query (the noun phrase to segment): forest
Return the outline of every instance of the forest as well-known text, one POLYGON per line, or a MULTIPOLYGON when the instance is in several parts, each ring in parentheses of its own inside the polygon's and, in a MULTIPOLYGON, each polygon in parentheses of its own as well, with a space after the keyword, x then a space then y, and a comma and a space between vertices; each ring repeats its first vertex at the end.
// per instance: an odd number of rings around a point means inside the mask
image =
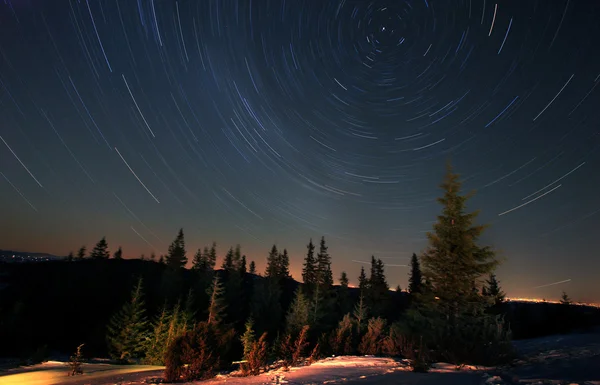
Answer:
POLYGON ((256 262, 247 260, 239 244, 226 250, 221 267, 216 267, 218 251, 215 243, 198 250, 191 256, 186 248, 184 232, 181 228, 164 256, 139 259, 124 259, 121 247, 110 255, 107 240, 103 237, 88 254, 84 246, 64 260, 32 264, 2 265, 0 272, 0 341, 0 357, 18 357, 29 362, 42 361, 51 355, 73 353, 82 344, 82 354, 87 357, 109 357, 116 362, 166 365, 165 380, 173 381, 209 378, 220 371, 238 367, 245 375, 255 375, 275 364, 286 368, 332 355, 374 355, 409 358, 415 371, 426 371, 432 362, 493 365, 507 362, 514 357, 511 340, 584 329, 600 324, 600 310, 572 305, 565 293, 561 304, 527 304, 507 301, 494 272, 500 262, 493 249, 479 244, 479 239, 486 226, 475 223, 477 212, 467 212, 466 203, 471 194, 462 195, 460 178, 449 166, 438 201, 443 208, 428 236, 429 246, 419 254, 412 254, 408 288, 391 290, 386 279, 384 262, 372 255, 370 269, 361 268, 358 287, 350 287, 346 272, 334 278, 331 267, 332 261, 325 237, 308 241, 302 267, 302 284, 290 277, 290 262, 287 250, 273 245, 267 254, 265 272, 256 272, 256 262))

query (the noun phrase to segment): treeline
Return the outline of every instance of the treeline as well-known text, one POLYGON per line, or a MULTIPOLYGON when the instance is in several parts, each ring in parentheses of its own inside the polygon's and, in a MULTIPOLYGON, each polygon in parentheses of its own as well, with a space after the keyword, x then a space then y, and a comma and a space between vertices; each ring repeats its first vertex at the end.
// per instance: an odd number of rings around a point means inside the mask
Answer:
MULTIPOLYGON (((305 363, 326 355, 366 354, 399 356, 411 359, 415 370, 427 370, 430 363, 440 360, 460 364, 493 364, 509 360, 513 353, 510 341, 516 318, 530 315, 506 303, 494 271, 498 263, 491 248, 479 244, 479 237, 486 227, 475 224, 476 214, 466 212, 467 196, 461 195, 459 177, 449 168, 442 185, 443 195, 438 199, 443 208, 428 236, 429 245, 419 256, 412 254, 407 291, 390 290, 383 261, 372 255, 369 270, 361 268, 358 288, 349 287, 347 274, 342 272, 335 286, 328 246, 323 236, 316 245, 309 239, 302 267, 302 285, 291 279, 289 254, 273 245, 267 255, 265 272, 257 273, 255 262, 247 259, 239 245, 229 248, 218 270, 215 243, 194 252, 189 270, 184 231, 180 230, 165 256, 149 258, 153 261, 123 260, 121 247, 110 257, 106 239, 102 238, 87 257, 83 247, 65 263, 48 263, 42 270, 30 265, 27 273, 14 278, 49 283, 48 292, 40 292, 14 280, 4 292, 22 299, 9 305, 0 298, 0 308, 6 309, 0 320, 0 333, 9 346, 31 345, 42 340, 51 348, 68 343, 72 350, 84 343, 89 354, 106 353, 119 362, 138 362, 167 366, 166 379, 170 381, 206 378, 237 363, 245 375, 257 374, 274 365, 287 367, 305 363), (46 320, 36 319, 38 314, 53 315, 46 320), (123 290, 131 291, 129 297, 121 299, 123 290)), ((529 332, 522 327, 517 332, 524 336, 529 332)))
MULTIPOLYGON (((285 367, 299 363, 303 357, 315 358, 330 354, 366 354, 400 356, 412 359, 414 370, 427 370, 431 361, 442 360, 459 364, 470 363, 489 364, 507 361, 512 357, 511 332, 498 310, 504 298, 494 274, 498 262, 492 249, 478 244, 478 239, 486 227, 474 224, 477 213, 466 213, 466 196, 460 195, 461 182, 449 166, 442 188, 445 194, 438 200, 444 208, 428 237, 429 245, 420 257, 413 255, 411 263, 409 308, 400 318, 396 316, 382 260, 372 256, 369 277, 362 268, 359 278, 359 299, 353 302, 348 296, 348 277, 342 272, 339 288, 335 291, 329 253, 325 238, 321 238, 318 248, 309 240, 302 270, 303 285, 297 288, 289 307, 282 298, 283 286, 289 279, 289 257, 274 245, 268 256, 263 280, 255 280, 246 273, 246 260, 239 247, 229 249, 222 265, 222 274, 214 274, 214 249, 199 250, 194 258, 192 270, 198 273, 208 305, 199 309, 194 307, 193 292, 170 308, 165 306, 158 317, 151 321, 146 318, 142 298, 142 280, 137 283, 130 300, 112 320, 107 334, 112 357, 122 361, 136 359, 166 365, 166 379, 170 381, 206 378, 240 360, 243 373, 256 374, 273 362, 282 362, 285 367)), ((164 260, 170 273, 169 288, 174 293, 182 293, 177 274, 187 262, 184 235, 181 229, 164 260)))

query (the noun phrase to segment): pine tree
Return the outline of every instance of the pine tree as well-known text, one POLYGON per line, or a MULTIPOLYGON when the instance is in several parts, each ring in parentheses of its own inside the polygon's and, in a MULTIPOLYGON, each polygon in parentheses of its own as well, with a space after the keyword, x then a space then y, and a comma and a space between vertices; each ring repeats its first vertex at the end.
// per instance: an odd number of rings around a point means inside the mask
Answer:
POLYGON ((560 303, 564 305, 569 305, 573 302, 572 301, 565 291, 563 291, 561 296, 560 303))
POLYGON ((359 283, 359 287, 361 294, 364 294, 368 288, 369 284, 364 268, 364 266, 361 266, 361 269, 360 274, 358 278, 359 283))
POLYGON ((425 283, 417 296, 419 300, 413 302, 406 318, 412 339, 424 346, 419 351, 435 350, 435 359, 458 364, 468 362, 474 364, 495 364, 510 361, 512 353, 512 345, 510 341, 510 331, 501 316, 489 311, 489 299, 481 294, 482 280, 493 272, 498 263, 491 248, 479 245, 479 239, 486 226, 473 224, 479 212, 466 213, 466 201, 473 195, 460 195, 461 183, 458 175, 453 172, 449 163, 446 175, 440 187, 445 191, 438 201, 443 207, 442 211, 433 227, 433 231, 427 234, 428 244, 420 259, 423 276, 425 283))
POLYGON ((238 243, 235 248, 234 254, 233 257, 233 264, 235 270, 240 271, 241 267, 242 254, 241 253, 241 247, 238 243))
POLYGON ((384 315, 386 308, 388 304, 390 295, 389 292, 389 287, 384 272, 384 265, 382 261, 372 256, 371 261, 371 271, 369 281, 369 285, 366 291, 368 304, 372 314, 376 317, 384 315))
POLYGON ((214 270, 214 269, 216 265, 217 256, 216 247, 217 247, 216 242, 213 242, 211 247, 206 254, 207 256, 207 263, 210 270, 214 270))
POLYGON ((242 277, 247 273, 247 260, 245 255, 242 255, 239 266, 239 272, 242 277))
POLYGON ((150 256, 150 260, 153 262, 157 261, 156 260, 156 255, 153 251, 150 256))
POLYGON ((402 291, 400 285, 398 284, 395 290, 396 292, 400 293, 402 291))
POLYGON ((290 276, 289 269, 289 265, 290 263, 288 254, 287 249, 284 248, 283 253, 279 255, 277 264, 278 266, 278 276, 281 278, 289 278, 290 276))
POLYGON ((203 251, 199 248, 194 255, 194 256, 192 260, 192 270, 203 271, 205 271, 207 267, 206 265, 206 261, 205 257, 207 257, 201 252, 203 251))
POLYGON ((444 311, 449 318, 449 323, 452 328, 457 312, 470 306, 483 306, 483 302, 479 296, 473 296, 473 282, 478 282, 482 276, 488 275, 493 272, 498 263, 495 259, 495 252, 487 246, 483 247, 476 244, 486 226, 472 224, 479 212, 465 213, 466 202, 470 196, 460 195, 461 184, 458 174, 454 173, 448 163, 446 177, 440 186, 444 191, 444 195, 437 200, 443 207, 442 213, 433 227, 433 232, 427 233, 429 245, 421 257, 424 277, 429 280, 434 295, 439 298, 438 304, 444 311))
POLYGON ((368 317, 368 308, 364 300, 364 297, 361 293, 359 300, 355 306, 354 310, 353 315, 356 321, 358 331, 358 335, 366 325, 366 321, 368 317))
POLYGON ((77 259, 81 260, 85 258, 86 252, 86 248, 87 247, 83 246, 78 250, 77 255, 77 259))
POLYGON ((170 245, 168 250, 168 254, 166 258, 166 264, 171 268, 176 269, 185 267, 188 261, 186 254, 184 236, 183 229, 180 229, 177 236, 174 241, 170 245))
POLYGON ((339 281, 340 285, 338 289, 337 301, 336 302, 338 312, 338 316, 347 314, 351 309, 352 305, 349 294, 349 281, 346 272, 342 271, 339 281))
POLYGON ((108 259, 110 255, 108 251, 108 245, 104 236, 95 246, 90 255, 91 259, 108 259))
POLYGON ((301 331, 304 326, 309 324, 310 310, 310 306, 309 302, 306 298, 302 292, 302 291, 299 287, 295 292, 294 300, 290 306, 290 308, 286 317, 286 333, 290 334, 294 336, 301 331))
POLYGON ((143 294, 142 279, 140 278, 132 292, 130 300, 124 304, 120 311, 112 317, 108 326, 107 340, 110 352, 112 357, 124 362, 141 357, 144 351, 144 347, 148 323, 145 314, 145 304, 143 298, 143 294))
MULTIPOLYGON (((185 320, 184 310, 182 310, 181 301, 177 301, 171 310, 167 330, 167 337, 166 342, 169 343, 176 339, 177 337, 181 335, 186 331, 188 326, 185 320)), ((167 346, 168 349, 168 343, 167 346)))
POLYGON ((250 353, 253 347, 253 345, 256 341, 256 336, 254 330, 254 320, 250 317, 247 321, 245 325, 245 330, 244 334, 239 338, 242 343, 243 349, 243 355, 242 359, 248 361, 250 353))
POLYGON ((173 341, 170 341, 169 334, 170 325, 172 320, 172 314, 165 305, 159 314, 155 319, 151 326, 151 332, 146 342, 144 363, 150 365, 164 365, 166 351, 169 345, 173 341))
POLYGON ((70 262, 74 260, 74 255, 72 251, 71 251, 66 258, 67 261, 70 262))
POLYGON ((256 275, 256 265, 254 261, 251 261, 249 267, 249 274, 256 275))
POLYGON ((214 276, 213 283, 209 289, 208 293, 210 300, 209 304, 207 321, 209 325, 214 325, 216 326, 220 324, 225 314, 226 305, 223 300, 223 291, 224 291, 218 276, 214 276))
POLYGON ((272 278, 279 278, 280 269, 279 262, 279 254, 276 245, 274 244, 271 249, 267 257, 267 265, 265 271, 265 277, 272 278))
POLYGON ((192 269, 201 273, 207 273, 213 271, 215 266, 216 260, 216 250, 214 242, 213 245, 213 249, 209 249, 209 248, 205 246, 204 249, 198 249, 195 254, 192 261, 192 269))
POLYGON ((483 288, 483 294, 488 297, 492 300, 494 305, 498 306, 504 302, 505 298, 505 293, 500 290, 499 282, 496 277, 494 273, 490 273, 488 280, 486 280, 486 284, 483 288))
POLYGON ((222 265, 222 269, 227 272, 231 272, 235 269, 234 258, 234 252, 233 248, 230 248, 227 253, 223 261, 222 265))
POLYGON ((329 311, 333 306, 333 297, 332 292, 333 278, 331 268, 331 261, 325 241, 325 237, 321 237, 319 251, 315 263, 315 282, 312 286, 312 325, 314 330, 327 329, 336 323, 335 314, 329 311))
POLYGON ((195 323, 193 305, 193 296, 190 290, 183 310, 179 301, 170 310, 165 304, 152 324, 149 336, 146 340, 145 349, 145 356, 144 363, 150 365, 165 365, 165 356, 169 347, 174 340, 185 333, 194 329, 195 323))
POLYGON ((421 293, 423 283, 421 269, 419 261, 417 255, 413 252, 411 260, 411 269, 409 279, 409 287, 408 289, 411 294, 421 293))
POLYGON ((349 282, 348 277, 345 271, 342 271, 339 281, 340 281, 340 286, 343 287, 348 288, 349 282))
POLYGON ((316 265, 317 275, 317 283, 323 287, 324 289, 328 289, 333 283, 333 278, 331 268, 331 259, 328 252, 328 248, 326 245, 325 238, 321 237, 320 246, 319 251, 317 255, 316 265))
POLYGON ((158 260, 158 263, 162 265, 166 264, 165 259, 166 258, 162 255, 161 254, 158 260))
POLYGON ((314 256, 315 247, 311 239, 307 247, 307 254, 303 266, 302 277, 304 284, 306 294, 311 295, 317 282, 317 262, 314 256))
POLYGON ((119 245, 119 247, 115 253, 113 254, 113 258, 116 259, 123 259, 122 254, 122 249, 119 245))
POLYGON ((245 294, 243 288, 243 276, 241 273, 241 264, 242 262, 241 249, 240 245, 236 245, 235 249, 230 249, 227 254, 223 264, 223 268, 225 271, 224 299, 228 306, 228 321, 235 323, 239 323, 244 317, 244 309, 247 304, 245 300, 245 294))

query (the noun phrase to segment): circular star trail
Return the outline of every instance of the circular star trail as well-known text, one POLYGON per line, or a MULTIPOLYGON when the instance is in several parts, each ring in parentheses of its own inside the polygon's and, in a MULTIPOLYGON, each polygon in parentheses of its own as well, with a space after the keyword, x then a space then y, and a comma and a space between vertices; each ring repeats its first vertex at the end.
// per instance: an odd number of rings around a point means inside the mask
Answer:
POLYGON ((296 278, 307 239, 327 236, 336 271, 357 275, 360 262, 374 254, 385 259, 390 284, 406 286, 406 258, 426 247, 425 236, 440 209, 436 201, 445 163, 449 158, 465 180, 465 190, 478 190, 469 207, 481 210, 480 221, 492 225, 483 241, 501 250, 506 260, 498 275, 511 296, 559 296, 546 283, 566 281, 572 298, 600 301, 600 292, 589 289, 600 266, 594 252, 600 245, 593 231, 600 227, 600 178, 598 168, 600 81, 600 9, 591 2, 557 1, 346 1, 90 0, 56 2, 7 0, 0 7, 0 170, 1 248, 64 254, 105 235, 113 250, 121 244, 127 257, 163 253, 179 227, 185 228, 189 252, 216 240, 222 251, 237 242, 260 266, 273 242, 290 250, 296 278))

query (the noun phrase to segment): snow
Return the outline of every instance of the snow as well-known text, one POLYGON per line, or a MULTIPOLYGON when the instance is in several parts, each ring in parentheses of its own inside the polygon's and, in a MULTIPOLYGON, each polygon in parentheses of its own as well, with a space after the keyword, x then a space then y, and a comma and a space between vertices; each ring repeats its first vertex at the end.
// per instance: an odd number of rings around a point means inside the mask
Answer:
POLYGON ((8 370, 5 375, 0 375, 0 385, 36 385, 65 384, 82 380, 93 382, 108 377, 112 376, 153 371, 165 369, 159 366, 135 365, 114 365, 102 363, 98 364, 81 364, 84 374, 72 377, 68 376, 70 368, 68 363, 56 361, 49 361, 40 364, 8 370))
MULTIPOLYGON (((339 383, 359 379, 364 379, 375 376, 397 372, 411 372, 410 361, 370 356, 340 356, 326 358, 316 362, 309 366, 295 367, 287 371, 279 369, 251 377, 238 377, 233 373, 229 375, 219 375, 211 380, 202 382, 202 384, 211 385, 226 383, 232 385, 254 385, 265 384, 270 385, 291 383, 314 384, 328 384, 339 383)), ((444 363, 437 363, 432 365, 430 372, 434 373, 463 372, 483 371, 490 368, 470 366, 459 367, 455 365, 444 363)))
MULTIPOLYGON (((322 359, 309 366, 294 367, 287 371, 280 368, 271 370, 258 376, 241 377, 239 372, 217 375, 214 379, 189 383, 197 385, 213 385, 226 383, 232 385, 325 384, 361 383, 368 384, 400 383, 414 385, 435 385, 440 384, 463 385, 500 385, 515 383, 531 385, 542 384, 575 384, 600 385, 600 333, 583 335, 555 336, 526 341, 515 341, 516 346, 523 356, 508 367, 495 368, 465 365, 461 366, 440 362, 433 364, 428 374, 404 372, 411 372, 410 361, 370 356, 341 356, 322 359)), ((42 364, 0 372, 0 385, 16 385, 85 384, 98 385, 122 383, 142 385, 150 383, 149 378, 156 379, 162 376, 163 367, 149 366, 122 366, 105 363, 83 364, 84 376, 67 377, 69 366, 64 362, 51 361, 42 364)))
POLYGON ((369 356, 341 356, 327 358, 316 362, 309 366, 294 367, 287 371, 279 369, 251 377, 236 377, 234 372, 230 375, 219 375, 213 379, 201 383, 208 385, 225 383, 233 385, 283 384, 290 383, 312 383, 327 384, 368 377, 399 371, 410 371, 407 361, 399 361, 388 358, 384 358, 369 356))

